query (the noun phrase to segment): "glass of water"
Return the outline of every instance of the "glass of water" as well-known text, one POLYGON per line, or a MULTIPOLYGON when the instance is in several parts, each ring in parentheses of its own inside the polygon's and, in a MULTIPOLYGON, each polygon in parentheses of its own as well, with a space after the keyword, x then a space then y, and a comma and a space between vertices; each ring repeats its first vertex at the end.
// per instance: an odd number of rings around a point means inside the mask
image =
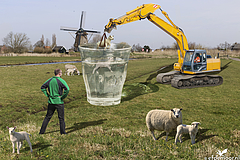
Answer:
POLYGON ((131 47, 125 43, 119 43, 115 44, 111 44, 111 48, 107 49, 108 48, 97 48, 97 44, 88 44, 84 46, 79 46, 81 54, 82 64, 82 72, 87 94, 87 100, 90 104, 94 105, 103 106, 116 105, 121 102, 121 95, 123 86, 126 78, 127 72, 127 65, 129 60, 129 56, 131 51, 131 47))

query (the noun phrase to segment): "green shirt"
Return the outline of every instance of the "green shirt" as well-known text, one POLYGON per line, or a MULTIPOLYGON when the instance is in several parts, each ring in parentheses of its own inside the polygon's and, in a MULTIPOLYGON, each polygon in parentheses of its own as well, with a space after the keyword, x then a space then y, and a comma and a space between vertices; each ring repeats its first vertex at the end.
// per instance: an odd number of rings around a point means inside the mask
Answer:
POLYGON ((69 88, 67 84, 62 78, 55 76, 53 76, 53 77, 47 80, 41 87, 42 92, 49 98, 48 103, 51 104, 64 104, 63 99, 66 98, 69 92, 69 88), (64 89, 64 93, 63 91, 64 89))

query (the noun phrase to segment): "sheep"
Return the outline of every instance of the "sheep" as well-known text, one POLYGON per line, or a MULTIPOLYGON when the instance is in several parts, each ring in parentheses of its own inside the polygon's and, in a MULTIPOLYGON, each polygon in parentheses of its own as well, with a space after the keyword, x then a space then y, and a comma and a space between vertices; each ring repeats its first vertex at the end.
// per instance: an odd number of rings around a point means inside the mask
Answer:
POLYGON ((74 65, 66 64, 65 67, 65 75, 69 72, 66 70, 71 69, 75 69, 74 73, 75 72, 77 72, 78 75, 80 75, 80 73, 76 66, 74 65))
POLYGON ((30 149, 31 153, 32 151, 32 147, 29 136, 30 134, 24 131, 20 132, 15 132, 16 127, 12 128, 7 127, 7 129, 9 130, 10 138, 11 143, 12 141, 13 152, 11 153, 15 153, 15 143, 17 143, 17 154, 20 154, 20 147, 21 149, 23 142, 21 141, 26 140, 28 142, 30 149))
POLYGON ((66 71, 68 76, 70 76, 70 75, 74 76, 75 69, 67 69, 67 71, 66 71))
POLYGON ((177 130, 176 136, 175 139, 175 143, 176 145, 179 140, 177 139, 180 138, 180 142, 182 143, 182 134, 187 133, 189 133, 191 139, 191 143, 194 144, 195 144, 195 138, 198 131, 198 125, 201 123, 199 122, 192 122, 192 124, 190 125, 183 125, 185 124, 178 125, 177 130))
POLYGON ((176 129, 179 124, 182 124, 182 115, 181 111, 182 109, 175 108, 170 110, 157 110, 159 109, 149 111, 146 117, 146 123, 147 127, 151 132, 154 140, 156 140, 154 133, 154 130, 162 131, 166 131, 166 141, 167 141, 169 133, 171 130, 176 129))
POLYGON ((114 40, 114 36, 112 35, 111 35, 106 39, 104 39, 98 42, 97 43, 97 48, 102 47, 104 47, 104 49, 108 48, 109 49, 111 45, 111 40, 114 40))
POLYGON ((110 63, 111 62, 115 59, 112 57, 108 57, 108 61, 104 62, 98 62, 93 70, 92 74, 93 74, 96 72, 94 71, 99 72, 95 70, 98 70, 100 68, 106 67, 107 68, 112 72, 114 71, 111 70, 110 63))

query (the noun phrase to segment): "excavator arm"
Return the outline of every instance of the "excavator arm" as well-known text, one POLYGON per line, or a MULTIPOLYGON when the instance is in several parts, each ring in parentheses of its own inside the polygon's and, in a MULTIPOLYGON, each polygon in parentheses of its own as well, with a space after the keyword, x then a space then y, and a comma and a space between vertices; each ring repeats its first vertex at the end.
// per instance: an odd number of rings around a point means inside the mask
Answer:
POLYGON ((182 66, 186 51, 189 50, 188 45, 187 39, 182 30, 174 24, 165 11, 163 11, 159 5, 150 3, 151 4, 144 4, 128 12, 123 16, 119 18, 115 19, 110 19, 108 24, 105 27, 104 31, 109 33, 113 30, 111 29, 116 29, 116 25, 121 25, 139 20, 141 20, 146 18, 151 22, 157 26, 168 34, 175 39, 179 47, 178 54, 178 63, 174 64, 174 69, 180 71, 182 66), (154 14, 152 13, 159 9, 160 9, 162 13, 168 20, 171 24, 168 23, 163 20, 154 14))

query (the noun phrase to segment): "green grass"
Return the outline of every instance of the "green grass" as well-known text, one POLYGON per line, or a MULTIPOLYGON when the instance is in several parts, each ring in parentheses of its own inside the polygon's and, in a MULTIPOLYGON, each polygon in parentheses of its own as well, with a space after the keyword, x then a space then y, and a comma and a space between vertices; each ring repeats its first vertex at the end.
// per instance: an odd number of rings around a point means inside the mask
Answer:
MULTIPOLYGON (((218 74, 223 77, 224 81, 221 86, 199 88, 180 90, 167 85, 156 83, 156 72, 161 66, 170 65, 178 59, 142 59, 129 61, 127 76, 123 92, 126 93, 119 105, 104 107, 92 106, 86 100, 86 93, 82 75, 78 76, 63 76, 70 88, 70 92, 65 101, 65 113, 66 131, 68 135, 60 135, 59 130, 59 123, 56 111, 47 128, 46 134, 42 135, 38 134, 43 120, 46 113, 47 99, 40 90, 41 85, 49 78, 53 75, 53 70, 57 68, 64 69, 64 64, 56 64, 36 66, 26 66, 0 67, 1 76, 0 81, 1 86, 0 109, 0 159, 109 159, 201 159, 207 157, 216 156, 218 150, 223 150, 228 148, 227 157, 236 157, 240 154, 239 150, 240 140, 239 114, 240 76, 238 73, 240 68, 240 63, 235 61, 222 60, 222 66, 224 69, 218 74), (174 144, 175 131, 171 132, 168 142, 165 142, 165 133, 155 131, 156 137, 160 138, 155 142, 146 127, 145 120, 146 114, 152 109, 167 109, 178 108, 183 108, 183 124, 189 124, 195 120, 201 122, 195 145, 191 145, 189 135, 184 135, 182 144, 174 144), (20 155, 10 153, 12 148, 8 132, 6 126, 17 126, 17 131, 25 130, 32 134, 31 140, 33 147, 33 153, 31 154, 27 143, 25 142, 20 155)), ((81 70, 81 63, 75 63, 78 69, 81 70)), ((12 61, 9 57, 6 61, 12 61)))
POLYGON ((17 56, 15 57, 10 57, 12 58, 6 57, 1 57, 0 60, 0 66, 8 65, 12 65, 27 64, 37 63, 52 62, 69 61, 74 61, 78 60, 78 61, 82 59, 79 57, 38 57, 22 56, 17 56))

